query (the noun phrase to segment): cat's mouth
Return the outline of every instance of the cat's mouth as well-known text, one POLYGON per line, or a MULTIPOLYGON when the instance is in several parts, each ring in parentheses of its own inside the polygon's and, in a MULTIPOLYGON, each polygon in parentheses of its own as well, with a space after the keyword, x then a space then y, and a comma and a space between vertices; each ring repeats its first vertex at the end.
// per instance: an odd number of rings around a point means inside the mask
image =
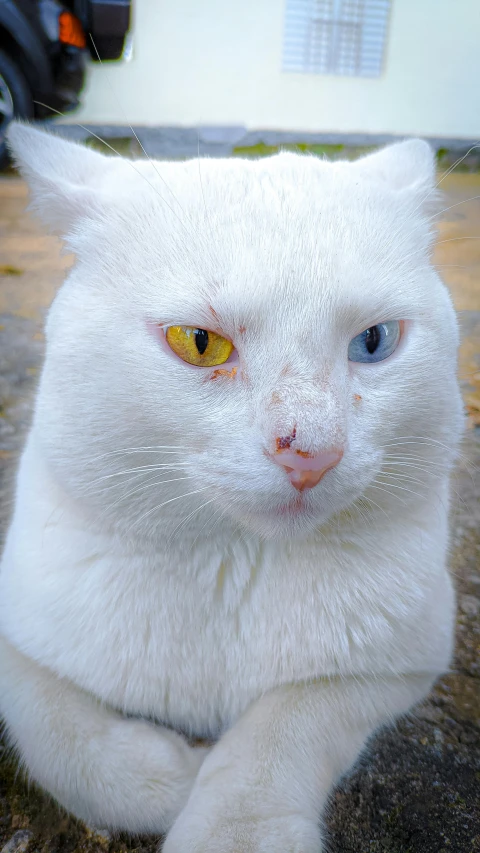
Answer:
POLYGON ((275 514, 282 516, 295 516, 300 514, 304 512, 306 508, 304 499, 300 494, 298 497, 286 504, 281 506, 276 510, 275 514))
POLYGON ((304 535, 318 524, 318 517, 312 510, 307 498, 302 495, 298 495, 290 501, 276 505, 258 507, 253 511, 247 512, 244 517, 244 521, 250 529, 253 529, 263 537, 269 538, 276 537, 290 538, 299 535, 304 535))
POLYGON ((273 508, 260 511, 262 515, 267 516, 270 518, 289 518, 298 516, 304 513, 307 509, 305 499, 301 493, 289 502, 273 508))

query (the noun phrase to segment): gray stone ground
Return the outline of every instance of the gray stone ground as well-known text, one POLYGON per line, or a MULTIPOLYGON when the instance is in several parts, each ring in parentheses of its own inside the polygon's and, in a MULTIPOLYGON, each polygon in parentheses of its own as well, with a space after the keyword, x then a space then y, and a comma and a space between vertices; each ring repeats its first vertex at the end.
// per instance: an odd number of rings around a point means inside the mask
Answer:
MULTIPOLYGON (((464 235, 480 234, 480 205, 478 201, 451 211, 442 233, 452 240, 450 253, 439 258, 450 270, 452 260, 468 259, 449 280, 460 312, 464 338, 461 367, 469 424, 454 486, 456 492, 451 563, 457 586, 459 602, 456 657, 450 672, 442 678, 426 703, 394 729, 376 736, 354 774, 333 793, 328 814, 329 853, 473 853, 480 850, 480 480, 477 467, 480 459, 480 415, 480 250, 470 242, 461 243, 464 235)), ((71 260, 59 257, 57 241, 47 236, 24 214, 25 188, 17 179, 0 179, 0 465, 0 530, 3 536, 11 509, 12 485, 16 461, 30 419, 36 382, 43 355, 42 325, 44 313, 71 260)), ((0 744, 0 853, 102 853, 153 853, 157 846, 157 839, 116 837, 88 829, 59 810, 51 800, 25 781, 8 749, 0 744)), ((447 205, 478 195, 478 176, 464 176, 465 180, 449 184, 447 205)))

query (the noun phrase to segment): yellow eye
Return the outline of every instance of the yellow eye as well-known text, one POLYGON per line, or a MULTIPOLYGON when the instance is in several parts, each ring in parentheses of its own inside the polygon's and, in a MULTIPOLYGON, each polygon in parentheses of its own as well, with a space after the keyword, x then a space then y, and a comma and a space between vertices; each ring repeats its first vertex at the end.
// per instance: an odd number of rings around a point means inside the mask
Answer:
POLYGON ((228 340, 213 332, 188 326, 169 326, 166 331, 166 339, 172 351, 184 361, 190 364, 203 367, 210 367, 223 364, 228 360, 234 348, 232 343, 228 340))

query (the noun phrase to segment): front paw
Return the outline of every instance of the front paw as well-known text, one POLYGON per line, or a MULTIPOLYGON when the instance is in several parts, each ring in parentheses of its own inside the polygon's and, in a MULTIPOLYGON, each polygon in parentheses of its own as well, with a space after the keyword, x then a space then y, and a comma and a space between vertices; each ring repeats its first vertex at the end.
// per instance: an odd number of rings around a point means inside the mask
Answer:
POLYGON ((257 814, 250 814, 231 816, 227 813, 213 817, 193 810, 187 806, 179 817, 168 835, 163 848, 163 853, 321 853, 322 847, 319 828, 315 822, 295 814, 281 816, 261 817, 257 814))

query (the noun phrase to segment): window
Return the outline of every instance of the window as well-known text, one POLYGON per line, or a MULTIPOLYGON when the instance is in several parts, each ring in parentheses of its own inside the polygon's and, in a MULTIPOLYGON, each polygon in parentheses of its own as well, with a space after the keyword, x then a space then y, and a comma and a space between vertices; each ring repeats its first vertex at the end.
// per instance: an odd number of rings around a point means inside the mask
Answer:
POLYGON ((382 71, 390 5, 390 0, 286 0, 286 11, 283 52, 283 70, 290 72, 363 76, 372 77, 379 76, 382 71))

